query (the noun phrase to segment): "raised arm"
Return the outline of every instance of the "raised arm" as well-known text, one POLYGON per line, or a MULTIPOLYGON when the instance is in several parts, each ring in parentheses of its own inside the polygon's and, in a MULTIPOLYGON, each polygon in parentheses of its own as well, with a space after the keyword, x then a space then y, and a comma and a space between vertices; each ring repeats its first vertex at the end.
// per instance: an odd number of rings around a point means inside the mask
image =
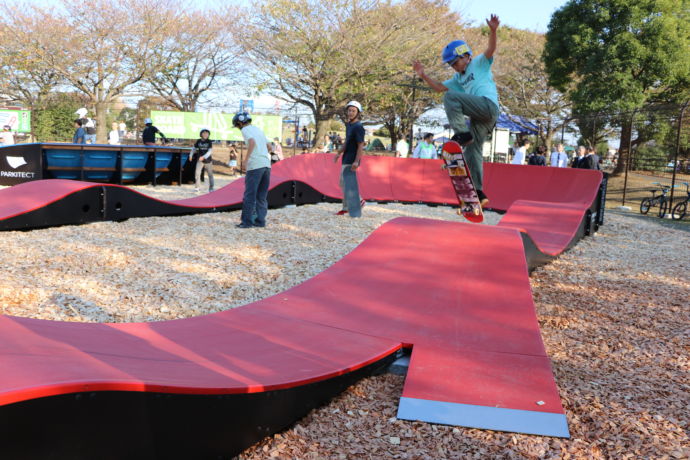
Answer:
POLYGON ((488 45, 483 55, 488 59, 492 58, 495 52, 497 44, 497 29, 501 23, 497 15, 492 14, 490 18, 486 20, 487 25, 490 30, 489 40, 488 45))
POLYGON ((421 79, 425 81, 431 88, 437 92, 443 92, 448 91, 448 88, 441 82, 434 79, 430 77, 425 73, 423 65, 418 61, 414 61, 413 65, 413 69, 421 79))

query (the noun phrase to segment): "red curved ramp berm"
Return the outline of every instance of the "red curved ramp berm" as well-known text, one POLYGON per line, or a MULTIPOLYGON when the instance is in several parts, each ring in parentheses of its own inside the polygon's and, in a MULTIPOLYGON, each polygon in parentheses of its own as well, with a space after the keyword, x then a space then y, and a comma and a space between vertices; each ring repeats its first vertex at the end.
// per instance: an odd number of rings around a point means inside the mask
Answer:
MULTIPOLYGON (((598 172, 486 164, 486 192, 497 208, 507 211, 498 227, 402 217, 383 225, 342 260, 307 282, 267 299, 216 314, 176 321, 122 324, 75 324, 0 316, 0 429, 8 435, 0 451, 11 458, 47 457, 64 458, 87 452, 102 452, 102 444, 112 444, 108 458, 176 458, 233 455, 267 435, 284 428, 358 379, 390 361, 402 346, 413 351, 398 414, 399 418, 507 431, 568 437, 567 422, 540 334, 531 293, 525 252, 529 242, 551 258, 578 241, 588 213, 594 211, 602 177, 598 172), (118 443, 118 437, 127 436, 129 443, 118 443), (36 435, 44 442, 29 442, 36 435)), ((54 180, 29 183, 0 191, 0 198, 16 197, 17 203, 0 202, 0 219, 12 220, 62 203, 61 212, 93 216, 82 200, 103 200, 100 217, 113 220, 139 215, 168 215, 239 208, 243 186, 241 180, 211 194, 173 202, 157 201, 121 186, 54 180)), ((454 203, 454 193, 438 161, 366 157, 359 177, 363 196, 369 200, 454 203)), ((331 155, 305 155, 276 164, 271 183, 274 202, 301 203, 340 198, 338 170, 331 155)), ((35 226, 52 225, 48 219, 35 226)))

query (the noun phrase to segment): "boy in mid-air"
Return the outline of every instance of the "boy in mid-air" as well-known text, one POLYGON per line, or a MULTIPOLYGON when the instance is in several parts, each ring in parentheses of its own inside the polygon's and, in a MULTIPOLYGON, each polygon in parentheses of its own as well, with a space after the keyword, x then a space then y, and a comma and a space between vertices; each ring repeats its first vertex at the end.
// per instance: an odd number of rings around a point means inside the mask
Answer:
POLYGON ((482 149, 484 141, 495 125, 499 112, 498 94, 491 70, 497 41, 496 32, 500 22, 496 15, 485 21, 490 29, 489 42, 485 52, 475 57, 467 43, 461 40, 456 40, 449 43, 442 52, 442 58, 456 73, 451 79, 441 82, 426 75, 423 65, 416 60, 413 65, 414 71, 433 89, 438 92, 444 92, 444 106, 450 124, 455 133, 451 139, 463 146, 464 154, 473 182, 482 206, 488 204, 488 199, 483 190, 483 166, 482 149), (470 127, 465 124, 466 117, 470 119, 470 127))

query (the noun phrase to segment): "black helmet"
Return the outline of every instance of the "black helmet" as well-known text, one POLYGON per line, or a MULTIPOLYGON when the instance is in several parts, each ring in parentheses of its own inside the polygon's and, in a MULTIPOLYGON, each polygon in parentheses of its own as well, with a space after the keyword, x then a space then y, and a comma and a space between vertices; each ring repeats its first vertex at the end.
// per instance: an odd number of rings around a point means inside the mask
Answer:
POLYGON ((245 124, 252 121, 251 116, 246 112, 238 112, 233 118, 232 123, 234 127, 239 128, 244 124, 245 124))
POLYGON ((203 132, 207 132, 209 135, 210 137, 210 130, 207 128, 202 128, 199 133, 200 138, 201 137, 203 133, 203 132))

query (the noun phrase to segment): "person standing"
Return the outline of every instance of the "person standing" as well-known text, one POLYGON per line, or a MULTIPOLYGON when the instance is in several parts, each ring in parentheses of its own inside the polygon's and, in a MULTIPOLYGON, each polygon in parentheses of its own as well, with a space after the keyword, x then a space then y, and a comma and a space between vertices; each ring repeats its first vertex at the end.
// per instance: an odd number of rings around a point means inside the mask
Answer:
POLYGON ((11 126, 9 125, 5 125, 4 124, 2 133, 0 133, 0 138, 3 146, 13 145, 16 143, 14 134, 11 131, 11 126))
POLYGON ((568 163, 568 155, 565 153, 563 143, 556 144, 556 150, 551 153, 550 159, 550 163, 552 167, 556 167, 563 168, 567 167, 568 163))
POLYGON ((592 147, 586 148, 586 155, 580 160, 578 164, 578 168, 582 169, 601 170, 599 157, 596 153, 596 150, 592 147))
POLYGON ((95 144, 97 140, 96 121, 91 118, 87 118, 87 121, 85 125, 83 125, 86 133, 85 138, 87 144, 95 144))
POLYGON ((86 134, 84 128, 82 127, 83 123, 81 118, 74 120, 75 131, 72 143, 75 144, 85 144, 85 138, 86 134))
POLYGON ((123 122, 125 121, 120 121, 118 125, 118 130, 119 138, 123 140, 126 134, 126 124, 123 122))
POLYGON ((120 135, 118 130, 118 126, 117 122, 113 122, 111 126, 111 131, 109 132, 108 139, 108 144, 112 145, 116 145, 120 144, 120 135))
POLYGON ((510 164, 519 165, 523 165, 527 155, 527 151, 532 143, 527 139, 523 139, 520 146, 517 150, 510 164))
POLYGON ((205 128, 200 131, 200 138, 195 143, 190 152, 189 158, 189 162, 196 161, 195 172, 195 192, 200 193, 200 182, 202 170, 205 171, 209 179, 209 193, 214 191, 214 180, 212 160, 213 144, 210 138, 210 130, 205 128))
POLYGON ((151 118, 145 118, 145 127, 142 133, 142 140, 145 145, 156 145, 155 138, 156 134, 159 134, 163 140, 163 144, 168 142, 168 140, 165 136, 157 127, 153 125, 151 118))
POLYGON ((92 144, 96 142, 96 129, 95 120, 87 117, 88 111, 86 108, 82 107, 75 112, 79 117, 81 121, 81 126, 84 130, 85 142, 83 143, 88 143, 92 144))
POLYGON ((541 145, 537 147, 536 151, 529 155, 528 161, 528 165, 542 166, 546 166, 546 159, 545 155, 546 151, 546 147, 541 145))
POLYGON ((247 170, 245 178, 245 188, 242 207, 241 223, 235 226, 239 228, 265 227, 268 206, 267 196, 270 179, 271 164, 270 155, 271 146, 262 130, 251 124, 252 120, 250 115, 245 112, 239 112, 233 118, 233 126, 241 130, 244 139, 247 147, 247 170))
POLYGON ((571 168, 580 168, 580 164, 584 158, 586 152, 586 148, 584 146, 580 145, 578 148, 577 153, 572 162, 571 168))
POLYGON ((271 163, 273 164, 284 159, 283 154, 282 147, 280 141, 278 137, 277 137, 273 139, 272 146, 271 163))
POLYGON ((489 41, 486 50, 475 59, 469 46, 465 41, 457 40, 450 42, 442 52, 442 59, 456 72, 452 79, 443 82, 437 81, 425 74, 423 65, 416 60, 413 65, 414 70, 430 87, 438 92, 444 92, 444 106, 450 124, 455 133, 451 139, 459 143, 464 148, 464 155, 482 206, 486 206, 490 200, 483 191, 483 145, 486 138, 492 131, 496 123, 499 113, 498 93, 493 78, 491 68, 497 43, 497 29, 500 24, 498 16, 492 14, 486 21, 489 29, 489 41), (469 131, 466 122, 466 118, 470 119, 469 131))
POLYGON ((396 157, 401 158, 406 158, 408 157, 409 149, 409 145, 403 136, 396 144, 396 157))
POLYGON ((421 141, 417 145, 412 155, 412 158, 431 159, 437 159, 436 149, 433 142, 433 133, 426 133, 421 141))
POLYGON ((335 214, 342 215, 349 213, 350 218, 357 218, 361 217, 361 209, 364 204, 364 200, 360 200, 360 196, 357 178, 357 170, 359 169, 364 149, 364 145, 365 131, 361 121, 362 108, 360 103, 353 100, 348 103, 346 107, 346 117, 347 117, 345 142, 335 156, 334 161, 336 164, 342 155, 342 163, 340 179, 340 184, 343 194, 343 206, 341 210, 335 214))

